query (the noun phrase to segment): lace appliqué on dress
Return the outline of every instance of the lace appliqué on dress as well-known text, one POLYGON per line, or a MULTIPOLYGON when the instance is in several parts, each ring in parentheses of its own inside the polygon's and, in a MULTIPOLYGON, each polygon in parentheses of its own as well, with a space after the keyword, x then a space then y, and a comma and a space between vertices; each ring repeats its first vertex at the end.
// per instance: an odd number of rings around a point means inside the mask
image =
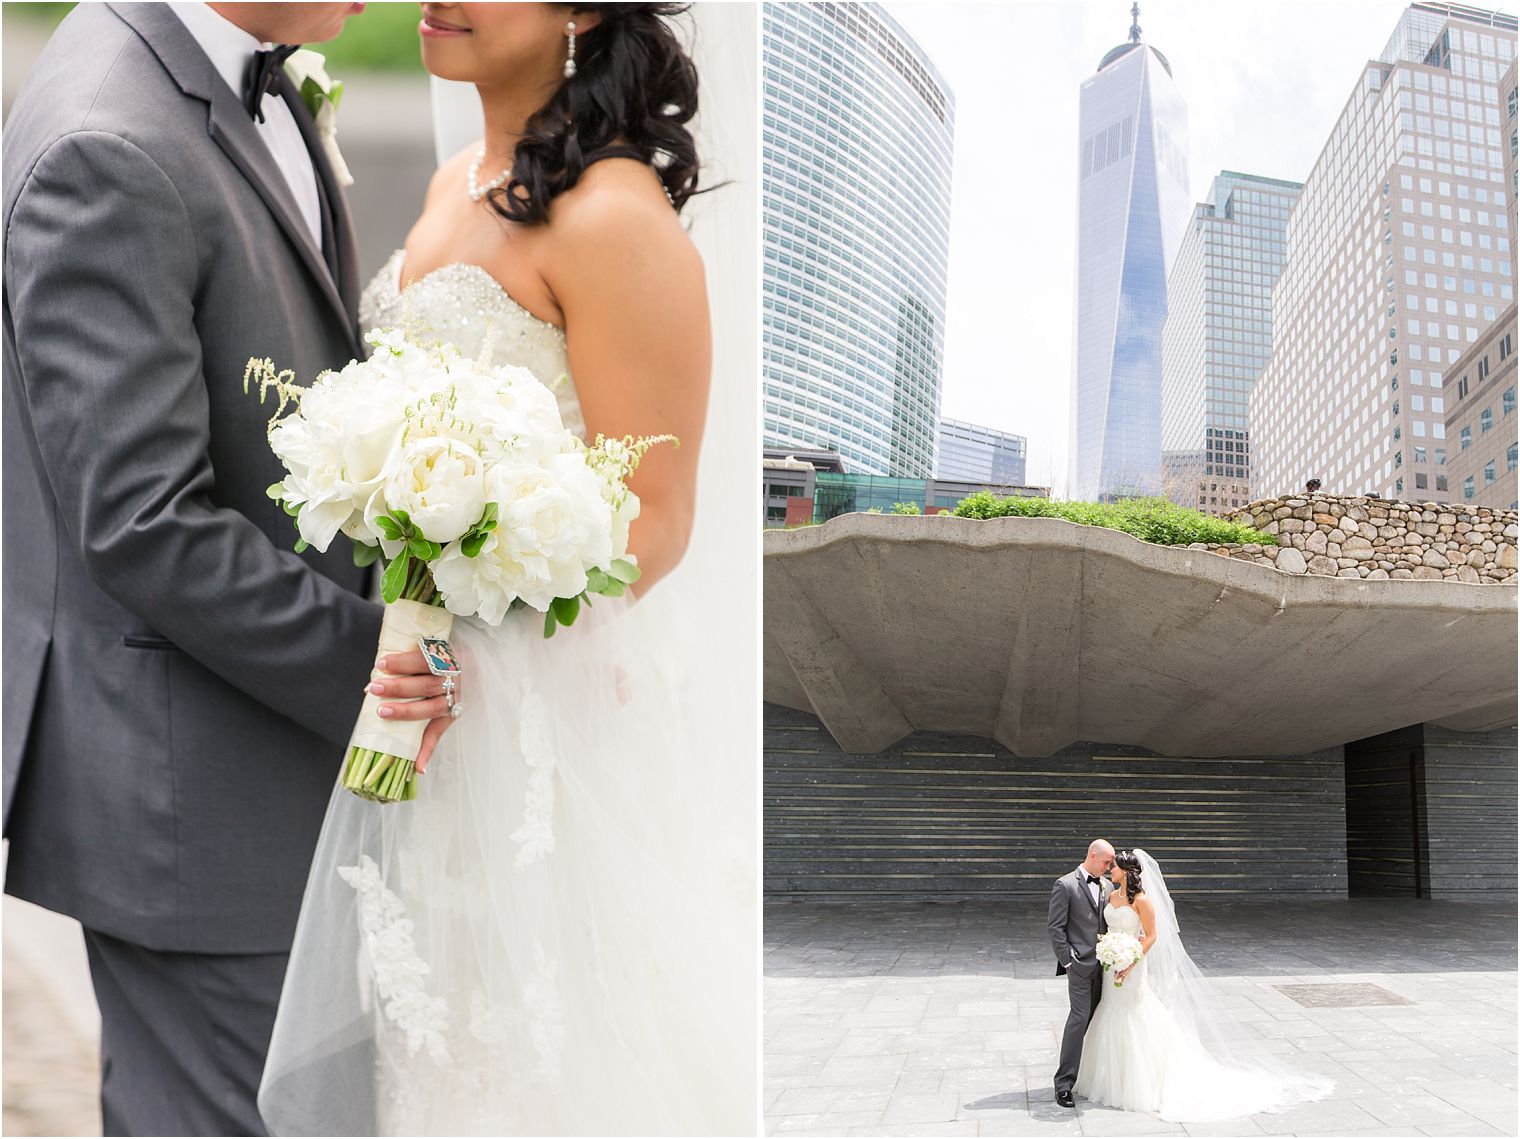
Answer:
POLYGON ((432 1060, 445 1065, 450 1059, 445 1036, 449 1029, 448 1003, 444 998, 428 996, 424 979, 431 969, 418 953, 412 935, 414 928, 399 897, 386 887, 375 861, 366 854, 357 866, 338 867, 337 874, 359 894, 359 920, 377 991, 384 1002, 384 1015, 405 1032, 408 1054, 414 1056, 425 1046, 432 1060))
POLYGON ((553 852, 555 844, 553 824, 555 760, 550 726, 543 700, 537 693, 530 691, 524 695, 520 709, 519 743, 524 762, 530 769, 524 796, 524 822, 510 837, 520 846, 514 862, 514 869, 521 869, 553 852))

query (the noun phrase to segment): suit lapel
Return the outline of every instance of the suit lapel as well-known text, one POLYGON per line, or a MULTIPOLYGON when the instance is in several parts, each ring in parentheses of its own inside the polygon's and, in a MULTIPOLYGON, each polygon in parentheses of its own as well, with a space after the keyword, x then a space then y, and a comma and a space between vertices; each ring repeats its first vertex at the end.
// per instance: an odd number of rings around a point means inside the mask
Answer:
MULTIPOLYGON (((287 182, 238 99, 217 74, 198 44, 167 5, 147 3, 112 3, 110 8, 142 37, 183 92, 208 104, 208 133, 260 197, 340 321, 356 354, 360 351, 354 319, 303 219, 287 182)), ((320 147, 312 148, 306 123, 302 130, 317 165, 320 147)), ((302 106, 296 120, 300 125, 306 113, 302 106)))
MULTIPOLYGON (((1078 891, 1095 913, 1100 912, 1100 906, 1096 903, 1085 879, 1085 872, 1080 870, 1074 874, 1078 891)), ((1101 896, 1101 883, 1099 890, 1101 896)))
POLYGON ((332 244, 332 269, 342 303, 349 314, 356 314, 359 295, 358 267, 355 237, 343 190, 338 183, 315 124, 308 110, 291 83, 285 82, 280 85, 280 93, 290 107, 312 160, 317 179, 326 221, 330 224, 329 239, 332 244))

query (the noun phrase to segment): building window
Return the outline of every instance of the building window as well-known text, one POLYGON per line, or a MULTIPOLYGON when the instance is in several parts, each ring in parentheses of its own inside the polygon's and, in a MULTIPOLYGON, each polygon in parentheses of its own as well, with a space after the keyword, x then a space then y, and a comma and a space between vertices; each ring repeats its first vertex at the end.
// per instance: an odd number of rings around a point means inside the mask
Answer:
POLYGON ((1503 414, 1507 415, 1511 413, 1515 410, 1516 396, 1516 389, 1512 387, 1504 391, 1502 399, 1503 414))
POLYGON ((1500 361, 1506 360, 1513 351, 1513 333, 1507 333, 1499 340, 1499 357, 1500 361))
POLYGON ((1495 461, 1491 460, 1484 466, 1484 483, 1485 487, 1493 484, 1496 480, 1496 465, 1495 461))
POLYGON ((1464 376, 1459 380, 1458 389, 1458 396, 1459 400, 1466 397, 1468 393, 1468 378, 1464 376))
POLYGON ((1449 489, 1449 481, 1448 476, 1442 475, 1436 476, 1436 490, 1439 492, 1447 492, 1449 489))
POLYGON ((1517 463, 1517 451, 1520 451, 1520 444, 1511 443, 1507 449, 1506 454, 1507 471, 1512 471, 1516 469, 1517 463))
POLYGON ((1478 378, 1480 381, 1487 378, 1489 371, 1489 361, 1486 355, 1478 361, 1478 378))
POLYGON ((1462 426, 1460 434, 1460 449, 1465 451, 1471 445, 1472 437, 1471 426, 1462 426))
POLYGON ((1446 465, 1446 453, 1445 449, 1435 449, 1435 461, 1436 465, 1446 465))
POLYGON ((1395 495, 1398 496, 1402 495, 1404 490, 1404 484, 1402 479, 1397 479, 1395 486, 1395 495))
POLYGON ((1416 473, 1415 478, 1415 489, 1422 490, 1428 489, 1428 475, 1421 473, 1416 473))
POLYGON ((1475 494, 1475 480, 1473 476, 1469 476, 1464 480, 1463 489, 1464 499, 1471 500, 1475 494))
POLYGON ((1481 433, 1486 433, 1492 428, 1493 424, 1492 410, 1486 407, 1480 414, 1480 429, 1481 433))
POLYGON ((1415 446, 1413 456, 1413 461, 1417 463, 1425 463, 1427 460, 1427 449, 1423 447, 1415 446))

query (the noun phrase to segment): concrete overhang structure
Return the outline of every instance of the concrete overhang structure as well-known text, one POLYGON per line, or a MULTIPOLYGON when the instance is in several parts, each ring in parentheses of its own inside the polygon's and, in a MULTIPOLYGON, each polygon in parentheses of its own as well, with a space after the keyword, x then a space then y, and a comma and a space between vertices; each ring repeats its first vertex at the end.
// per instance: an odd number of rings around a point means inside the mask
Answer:
POLYGON ((915 730, 955 731, 995 739, 1019 756, 1045 756, 1077 741, 1133 745, 1177 756, 1301 755, 1421 722, 1472 732, 1516 724, 1516 588, 1417 580, 1369 581, 1297 575, 1207 552, 1149 544, 1121 532, 1048 518, 973 519, 852 514, 812 527, 764 535, 764 699, 816 715, 844 750, 874 754, 915 730))

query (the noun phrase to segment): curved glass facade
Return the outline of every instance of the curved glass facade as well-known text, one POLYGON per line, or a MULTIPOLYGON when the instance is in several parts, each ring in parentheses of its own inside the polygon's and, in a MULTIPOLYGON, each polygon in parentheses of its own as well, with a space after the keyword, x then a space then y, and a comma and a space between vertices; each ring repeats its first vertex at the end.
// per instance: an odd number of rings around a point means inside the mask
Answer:
POLYGON ((1187 112, 1166 60, 1154 49, 1135 43, 1106 55, 1098 73, 1082 83, 1080 98, 1079 208, 1073 364, 1074 371, 1069 495, 1082 500, 1103 500, 1159 490, 1162 434, 1162 332, 1167 310, 1167 273, 1192 210, 1187 187, 1187 112))
POLYGON ((926 478, 934 471, 943 351, 953 143, 953 97, 931 62, 895 21, 877 4, 806 3, 763 6, 763 411, 765 447, 836 449, 851 472, 926 478))

